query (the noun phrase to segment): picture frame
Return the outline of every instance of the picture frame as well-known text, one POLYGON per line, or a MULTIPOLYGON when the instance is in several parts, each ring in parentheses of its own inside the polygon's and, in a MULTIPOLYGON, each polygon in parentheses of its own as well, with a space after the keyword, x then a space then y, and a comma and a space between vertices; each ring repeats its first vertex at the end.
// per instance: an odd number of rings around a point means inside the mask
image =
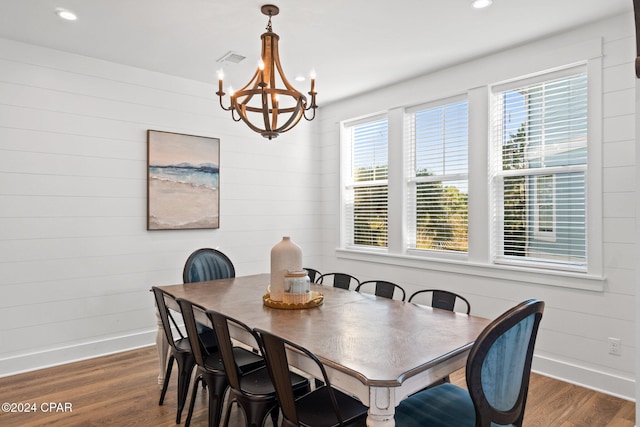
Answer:
POLYGON ((219 229, 219 164, 220 140, 216 138, 175 133, 156 130, 147 130, 147 230, 219 229))

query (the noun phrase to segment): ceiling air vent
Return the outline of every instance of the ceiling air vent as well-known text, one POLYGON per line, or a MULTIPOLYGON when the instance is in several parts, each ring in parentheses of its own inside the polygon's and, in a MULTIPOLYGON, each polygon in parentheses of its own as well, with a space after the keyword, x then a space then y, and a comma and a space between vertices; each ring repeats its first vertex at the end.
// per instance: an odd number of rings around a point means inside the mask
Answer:
POLYGON ((231 51, 227 52, 227 53, 217 60, 217 62, 221 63, 228 62, 237 64, 246 59, 246 57, 235 52, 231 51))

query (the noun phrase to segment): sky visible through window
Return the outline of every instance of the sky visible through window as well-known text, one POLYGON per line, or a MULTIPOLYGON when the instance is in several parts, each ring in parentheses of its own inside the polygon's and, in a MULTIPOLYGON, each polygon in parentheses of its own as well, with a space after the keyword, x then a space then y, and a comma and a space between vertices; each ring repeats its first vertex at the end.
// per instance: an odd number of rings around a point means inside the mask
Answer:
POLYGON ((353 160, 354 170, 363 169, 374 170, 377 168, 384 168, 388 166, 388 131, 387 120, 383 119, 353 128, 353 160))
POLYGON ((515 135, 520 127, 527 122, 527 109, 525 103, 525 95, 518 90, 504 92, 504 104, 509 106, 509 108, 504 108, 503 129, 504 134, 502 139, 503 143, 507 143, 510 139, 510 135, 515 135))

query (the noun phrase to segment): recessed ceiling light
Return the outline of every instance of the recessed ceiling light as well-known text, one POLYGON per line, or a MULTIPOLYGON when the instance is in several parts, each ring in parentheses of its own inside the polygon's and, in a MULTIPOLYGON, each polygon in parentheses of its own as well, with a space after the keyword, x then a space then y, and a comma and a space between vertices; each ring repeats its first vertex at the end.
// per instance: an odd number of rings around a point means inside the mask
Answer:
POLYGON ((305 81, 306 80, 305 76, 301 75, 297 75, 295 78, 296 81, 301 82, 305 81))
POLYGON ((492 5, 493 1, 491 0, 474 0, 472 4, 474 8, 478 9, 485 8, 491 5, 492 5))
POLYGON ((59 8, 57 9, 56 10, 56 14, 61 18, 66 20, 73 21, 77 20, 77 15, 71 11, 65 9, 59 8))

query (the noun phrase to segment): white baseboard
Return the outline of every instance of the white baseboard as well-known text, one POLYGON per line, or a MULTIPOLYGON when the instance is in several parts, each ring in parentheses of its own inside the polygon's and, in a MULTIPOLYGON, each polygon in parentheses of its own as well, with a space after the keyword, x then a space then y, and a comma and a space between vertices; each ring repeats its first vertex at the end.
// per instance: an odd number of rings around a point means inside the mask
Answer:
MULTIPOLYGON (((85 343, 73 346, 59 348, 28 354, 21 355, 0 360, 0 377, 4 377, 17 374, 69 363, 126 351, 155 344, 157 329, 141 333, 104 340, 85 343)), ((635 401, 636 391, 636 381, 631 378, 626 378, 541 356, 534 356, 533 365, 533 372, 554 378, 631 401, 635 401)))
POLYGON ((157 330, 150 331, 98 341, 94 341, 71 346, 52 349, 0 359, 0 377, 4 377, 22 373, 65 364, 126 351, 151 345, 155 345, 157 330))
POLYGON ((570 364, 550 358, 534 355, 532 370, 536 373, 590 389, 624 399, 635 402, 636 390, 636 381, 632 378, 623 377, 600 371, 570 364))

